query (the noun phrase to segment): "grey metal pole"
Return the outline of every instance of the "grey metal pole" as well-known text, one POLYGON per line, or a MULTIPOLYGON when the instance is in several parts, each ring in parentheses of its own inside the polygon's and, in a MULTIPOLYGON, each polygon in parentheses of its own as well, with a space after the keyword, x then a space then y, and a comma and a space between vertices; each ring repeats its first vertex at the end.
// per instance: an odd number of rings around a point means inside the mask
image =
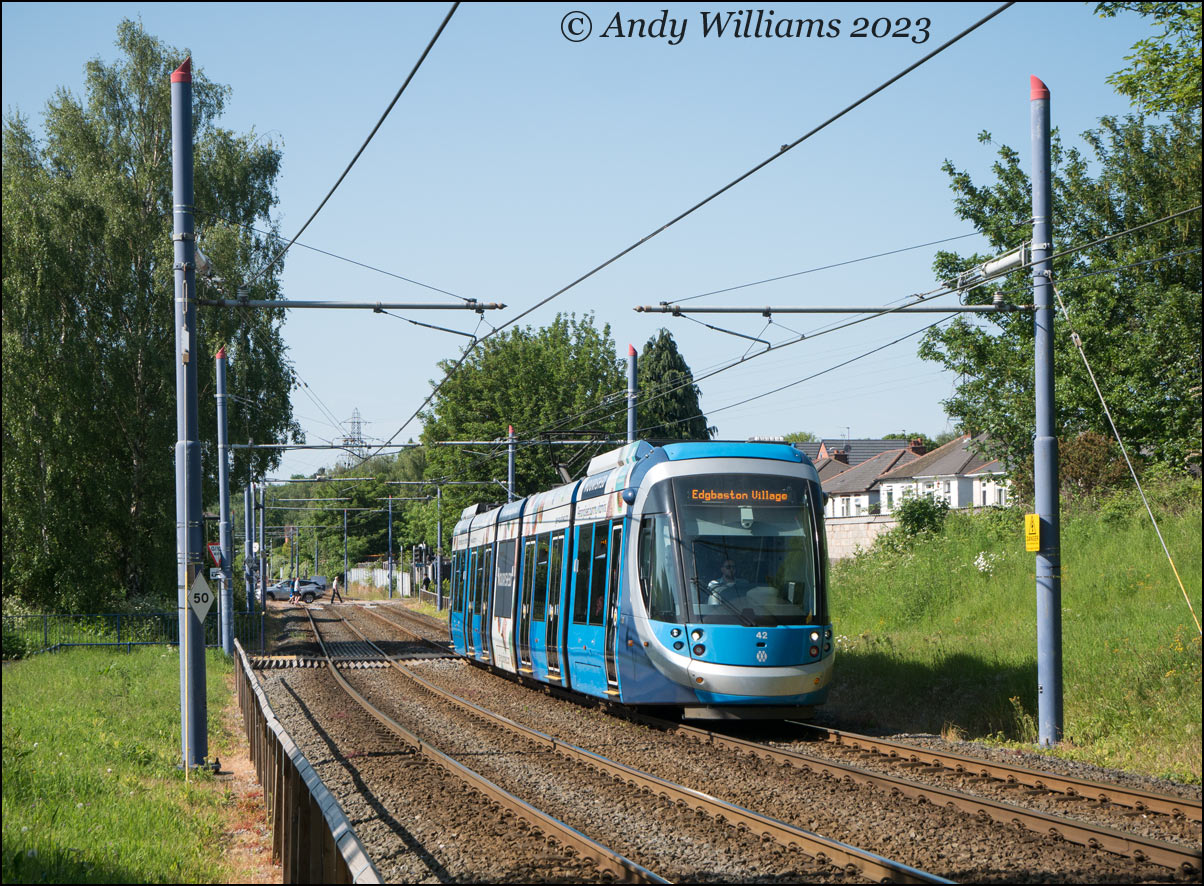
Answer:
POLYGON ((243 571, 245 583, 247 612, 251 614, 254 610, 253 554, 253 524, 254 514, 251 482, 248 482, 244 490, 244 564, 243 571))
POLYGON ((637 353, 633 346, 629 344, 627 366, 627 443, 635 442, 637 423, 636 406, 638 394, 637 379, 637 353))
POLYGON ((198 425, 197 363, 191 356, 199 351, 196 332, 195 283, 195 231, 193 213, 193 177, 191 58, 171 74, 174 278, 177 414, 177 440, 175 451, 178 592, 183 766, 186 770, 201 765, 207 756, 207 707, 203 625, 189 603, 190 589, 201 568, 202 534, 201 471, 198 425))
POLYGON ((317 525, 315 523, 314 530, 314 545, 315 543, 313 565, 314 575, 320 574, 318 557, 319 553, 319 533, 317 525))
POLYGON ((259 539, 258 560, 258 568, 261 590, 264 595, 262 602, 264 611, 266 611, 266 605, 267 569, 268 565, 266 557, 267 552, 266 543, 266 484, 260 484, 259 491, 259 503, 257 507, 258 515, 258 535, 259 539))
POLYGON ((345 590, 349 590, 350 583, 348 565, 347 540, 347 510, 343 509, 344 525, 344 582, 345 590))
POLYGON ((515 473, 516 441, 513 426, 509 424, 508 429, 508 468, 507 483, 508 501, 514 501, 516 497, 515 492, 515 473))
POLYGON ((392 501, 391 495, 389 501, 389 518, 388 541, 388 599, 392 599, 393 581, 392 533, 393 522, 392 501))
POLYGON ((1058 481, 1058 445, 1055 431, 1054 368, 1054 314, 1050 273, 1052 248, 1050 132, 1050 91, 1035 75, 1031 80, 1032 209, 1033 213, 1032 272, 1035 312, 1035 383, 1034 502, 1040 525, 1039 548, 1036 555, 1036 581, 1038 653, 1038 720, 1040 745, 1051 746, 1060 742, 1063 730, 1062 637, 1061 619, 1059 498, 1058 481))
POLYGON ((443 607, 442 586, 442 541, 441 518, 441 484, 437 488, 437 547, 436 570, 436 584, 437 610, 441 611, 443 607))
POLYGON ((223 345, 216 355, 216 386, 219 469, 219 537, 222 555, 222 584, 220 596, 220 623, 222 650, 229 656, 233 655, 233 630, 232 565, 233 551, 229 488, 229 454, 227 432, 226 391, 226 351, 223 345))

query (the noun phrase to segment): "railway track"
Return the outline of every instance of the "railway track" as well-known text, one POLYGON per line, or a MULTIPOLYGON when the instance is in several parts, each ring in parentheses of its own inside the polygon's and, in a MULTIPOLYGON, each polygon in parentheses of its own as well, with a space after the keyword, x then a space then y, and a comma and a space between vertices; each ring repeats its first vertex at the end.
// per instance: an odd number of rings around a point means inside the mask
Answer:
POLYGON ((1202 819, 1201 803, 1199 799, 1169 795, 1110 783, 1084 779, 956 753, 919 747, 915 745, 794 721, 793 726, 817 736, 823 741, 847 749, 862 759, 882 760, 907 766, 923 767, 930 771, 949 771, 966 777, 1015 786, 1019 789, 1059 795, 1065 798, 1090 804, 1114 805, 1136 812, 1167 816, 1200 824, 1202 819))
MULTIPOLYGON (((688 726, 643 717, 640 721, 659 730, 674 732, 713 747, 722 747, 740 754, 748 754, 780 766, 802 769, 844 782, 866 784, 893 796, 906 796, 930 805, 957 809, 978 819, 988 819, 1010 826, 1018 824, 1035 834, 1050 835, 1093 849, 1099 849, 1171 869, 1180 877, 1198 877, 1201 866, 1197 826, 1194 845, 1180 845, 1093 823, 918 782, 913 779, 871 772, 860 768, 688 726)), ((1116 785, 1080 780, 959 755, 943 755, 913 746, 866 738, 877 747, 857 746, 853 752, 893 758, 907 768, 937 769, 936 764, 967 779, 1007 783, 1009 779, 1030 793, 1045 795, 1053 784, 1065 789, 1065 798, 1088 796, 1094 800, 1078 802, 1092 807, 1123 803, 1130 815, 1160 814, 1195 827, 1200 819, 1198 802, 1137 791, 1116 785), (1099 791, 1110 791, 1101 802, 1099 791)), ((408 630, 392 617, 397 611, 389 608, 389 617, 371 613, 399 630, 408 630)), ((841 740, 850 748, 861 738, 844 733, 841 740)), ((429 630, 429 624, 422 620, 415 622, 429 630)), ((406 622, 416 621, 406 614, 406 622)))
MULTIPOLYGON (((688 736, 706 744, 725 747, 793 768, 822 774, 840 781, 868 784, 892 794, 961 811, 970 815, 1005 823, 1018 824, 1037 834, 1054 834, 1070 842, 1170 868, 1186 876, 1199 875, 1201 862, 1201 849, 1133 834, 1107 826, 1079 821, 1067 817, 892 775, 879 773, 798 751, 781 749, 762 743, 677 723, 636 715, 636 719, 665 730, 688 736)), ((1022 777, 1042 793, 1045 778, 1053 779, 1052 774, 1012 766, 1006 768, 1018 779, 1022 777)), ((926 756, 913 746, 893 742, 896 756, 908 755, 903 764, 931 765, 917 758, 926 756)), ((1119 793, 1135 803, 1137 792, 1117 787, 1119 793)), ((1062 778, 1070 790, 1073 784, 1098 784, 1062 778)), ((1190 809, 1190 804, 1182 802, 1176 805, 1190 809)))
MULTIPOLYGON (((673 782, 566 742, 521 724, 451 693, 394 661, 393 667, 436 699, 455 706, 470 716, 568 760, 578 767, 583 765, 616 781, 631 786, 640 795, 654 798, 661 803, 666 800, 680 810, 687 810, 700 820, 716 822, 706 828, 725 827, 738 833, 753 835, 753 845, 771 841, 788 850, 799 850, 814 863, 813 869, 800 874, 806 879, 830 879, 823 869, 830 868, 878 881, 922 883, 941 883, 950 881, 858 848, 841 843, 673 782)), ((394 630, 407 630, 403 626, 368 609, 363 609, 394 630)), ((350 622, 343 622, 364 644, 373 642, 350 622)), ((700 842, 713 842, 720 838, 713 836, 700 842)), ((756 871, 759 866, 754 859, 751 869, 756 871)))
MULTIPOLYGON (((458 779, 472 786, 491 802, 549 839, 553 845, 563 844, 598 868, 622 882, 664 883, 668 881, 522 800, 443 752, 428 741, 407 729, 370 702, 340 672, 339 662, 329 651, 311 611, 306 609, 312 630, 326 660, 330 674, 346 694, 388 731, 458 779)), ((373 644, 367 643, 386 661, 389 656, 373 644)))

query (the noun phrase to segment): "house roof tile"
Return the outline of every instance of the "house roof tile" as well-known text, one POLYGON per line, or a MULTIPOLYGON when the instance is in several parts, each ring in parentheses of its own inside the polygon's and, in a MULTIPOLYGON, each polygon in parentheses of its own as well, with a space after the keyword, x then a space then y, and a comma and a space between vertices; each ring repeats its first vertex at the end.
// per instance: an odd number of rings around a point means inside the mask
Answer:
POLYGON ((884 474, 881 479, 885 481, 948 476, 963 476, 979 470, 993 460, 975 453, 974 448, 986 440, 986 434, 971 438, 970 434, 965 434, 905 465, 897 467, 884 474))
POLYGON ((830 494, 845 494, 870 491, 885 472, 917 460, 918 456, 906 449, 894 449, 879 454, 825 480, 821 474, 822 489, 830 494))

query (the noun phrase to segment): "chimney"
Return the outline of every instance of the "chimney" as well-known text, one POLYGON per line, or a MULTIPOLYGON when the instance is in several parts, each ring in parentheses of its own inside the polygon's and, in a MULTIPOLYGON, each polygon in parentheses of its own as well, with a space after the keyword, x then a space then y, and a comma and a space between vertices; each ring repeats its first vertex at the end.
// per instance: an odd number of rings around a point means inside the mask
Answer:
POLYGON ((847 465, 849 462, 849 452, 847 448, 842 450, 834 451, 831 456, 833 460, 840 462, 847 465))
POLYGON ((913 438, 909 441, 908 450, 917 455, 921 455, 925 454, 927 450, 921 438, 913 438))

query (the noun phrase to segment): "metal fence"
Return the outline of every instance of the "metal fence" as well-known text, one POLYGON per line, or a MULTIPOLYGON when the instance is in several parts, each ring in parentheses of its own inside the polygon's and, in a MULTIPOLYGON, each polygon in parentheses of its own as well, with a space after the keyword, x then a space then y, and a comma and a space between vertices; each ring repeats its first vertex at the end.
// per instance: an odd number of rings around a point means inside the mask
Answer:
POLYGON ((239 664, 237 684, 238 698, 250 747, 250 752, 273 828, 273 861, 282 864, 284 883, 381 883, 381 878, 343 810, 275 716, 242 647, 235 645, 239 664))
MULTIPOLYGON (((179 615, 174 612, 146 613, 3 615, 3 630, 6 658, 14 651, 8 648, 10 643, 20 644, 24 656, 76 647, 124 647, 128 652, 135 646, 179 644, 179 615)), ((234 612, 234 637, 245 646, 263 653, 265 641, 264 613, 234 612)), ((218 615, 214 606, 205 622, 206 647, 220 647, 218 615)))

